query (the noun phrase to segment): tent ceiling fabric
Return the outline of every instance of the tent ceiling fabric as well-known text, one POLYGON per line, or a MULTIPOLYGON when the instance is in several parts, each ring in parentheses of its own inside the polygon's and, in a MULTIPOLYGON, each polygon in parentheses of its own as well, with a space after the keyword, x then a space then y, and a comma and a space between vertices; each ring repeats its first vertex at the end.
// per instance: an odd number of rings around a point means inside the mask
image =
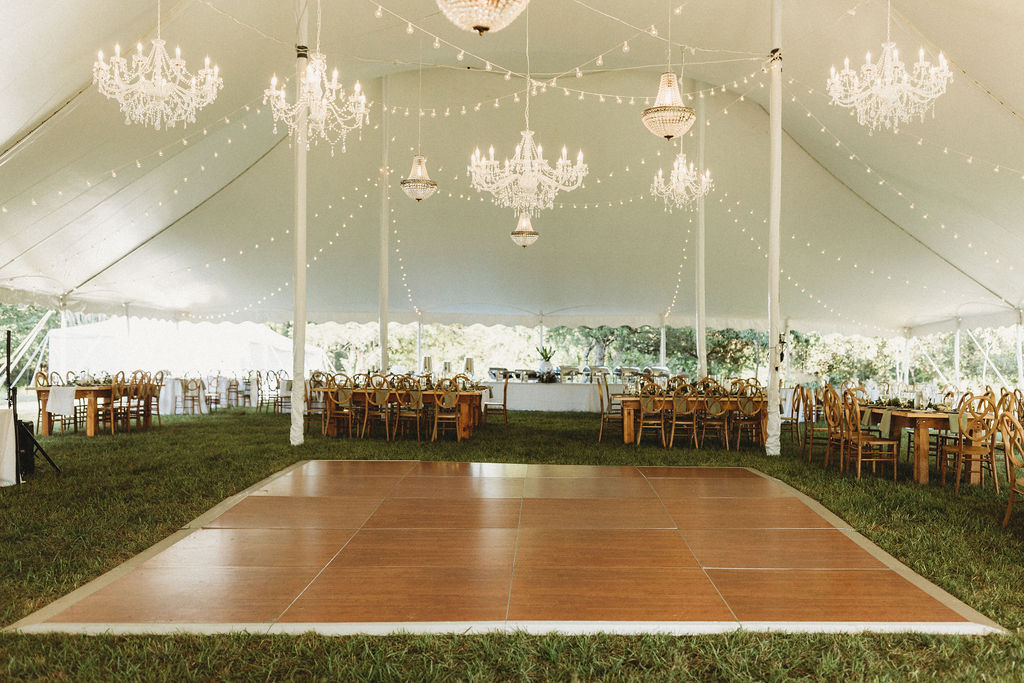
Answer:
MULTIPOLYGON (((549 159, 581 148, 591 169, 584 188, 563 195, 533 223, 542 239, 525 251, 508 240, 516 218, 469 188, 465 166, 475 146, 509 156, 523 127, 522 78, 504 79, 505 71, 525 72, 525 14, 502 32, 480 38, 457 30, 426 0, 386 0, 383 19, 374 18, 378 2, 325 2, 323 50, 349 89, 358 78, 372 101, 371 125, 333 157, 323 145, 309 153, 309 316, 311 320, 376 320, 382 145, 388 144, 391 196, 390 319, 423 321, 525 324, 657 324, 690 325, 693 315, 693 213, 669 212, 648 196, 652 174, 670 167, 677 148, 649 134, 638 120, 644 97, 654 97, 665 57, 664 42, 639 30, 654 24, 666 36, 666 3, 599 0, 531 4, 531 64, 539 80, 569 72, 533 99, 530 122, 549 159), (416 145, 417 62, 423 56, 423 150, 439 192, 416 204, 399 191, 416 145), (584 78, 573 78, 573 68, 604 53, 604 66, 584 65, 584 78), (406 20, 447 42, 437 50, 429 34, 406 31, 406 20), (389 102, 380 102, 385 77, 389 102)), ((195 69, 207 53, 221 67, 225 88, 192 126, 161 131, 123 125, 117 106, 88 85, 96 50, 148 40, 155 31, 155 6, 120 0, 5 5, 9 37, 0 46, 0 141, 0 299, 81 310, 192 319, 290 320, 292 155, 284 129, 276 133, 262 94, 274 72, 282 79, 294 74, 294 3, 239 0, 183 0, 164 10, 163 35, 195 69)), ((879 50, 885 31, 885 0, 786 0, 784 8, 784 174, 782 220, 782 312, 792 328, 870 333, 931 332, 964 323, 1014 324, 1024 293, 1024 88, 1015 46, 1024 22, 1024 4, 1002 0, 909 0, 896 2, 892 37, 911 63, 920 45, 952 60, 955 80, 927 120, 870 135, 823 93, 829 66, 879 50)), ((685 52, 684 92, 705 83, 707 163, 717 186, 707 201, 708 319, 714 326, 765 327, 767 314, 768 81, 760 66, 768 50, 768 2, 693 0, 673 20, 673 40, 699 49, 685 52)), ((683 149, 695 158, 696 139, 686 136, 683 149)))

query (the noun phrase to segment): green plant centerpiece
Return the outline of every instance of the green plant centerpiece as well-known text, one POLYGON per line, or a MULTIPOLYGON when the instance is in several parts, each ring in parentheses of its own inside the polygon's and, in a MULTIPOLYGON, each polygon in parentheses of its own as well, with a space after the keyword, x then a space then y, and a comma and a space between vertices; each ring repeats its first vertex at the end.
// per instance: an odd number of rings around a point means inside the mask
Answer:
POLYGON ((540 357, 540 361, 538 367, 538 371, 540 375, 554 372, 554 367, 551 361, 556 350, 552 347, 538 346, 536 349, 540 357))

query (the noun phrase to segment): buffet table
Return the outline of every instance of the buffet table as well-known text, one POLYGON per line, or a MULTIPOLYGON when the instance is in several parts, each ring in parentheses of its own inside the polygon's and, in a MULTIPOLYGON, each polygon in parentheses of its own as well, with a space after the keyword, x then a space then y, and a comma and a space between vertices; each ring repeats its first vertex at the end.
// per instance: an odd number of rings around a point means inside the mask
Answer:
MULTIPOLYGON (((524 382, 509 380, 507 410, 541 411, 600 412, 600 402, 597 384, 587 383, 550 383, 524 382)), ((480 384, 491 389, 493 398, 487 400, 500 402, 502 398, 503 382, 486 381, 480 384)), ((625 385, 613 383, 609 385, 612 393, 622 393, 625 385)))

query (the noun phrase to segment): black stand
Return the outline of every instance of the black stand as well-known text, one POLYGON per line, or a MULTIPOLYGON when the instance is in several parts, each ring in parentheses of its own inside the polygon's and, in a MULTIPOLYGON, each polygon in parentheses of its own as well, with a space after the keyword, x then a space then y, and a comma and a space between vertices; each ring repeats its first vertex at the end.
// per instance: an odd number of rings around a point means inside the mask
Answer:
POLYGON ((6 333, 6 381, 8 392, 8 403, 13 412, 13 419, 15 427, 16 445, 16 482, 20 484, 25 480, 25 476, 34 473, 35 469, 34 455, 40 453, 59 475, 62 471, 50 457, 34 437, 32 423, 18 420, 17 407, 17 387, 12 386, 11 377, 11 333, 8 329, 6 333))

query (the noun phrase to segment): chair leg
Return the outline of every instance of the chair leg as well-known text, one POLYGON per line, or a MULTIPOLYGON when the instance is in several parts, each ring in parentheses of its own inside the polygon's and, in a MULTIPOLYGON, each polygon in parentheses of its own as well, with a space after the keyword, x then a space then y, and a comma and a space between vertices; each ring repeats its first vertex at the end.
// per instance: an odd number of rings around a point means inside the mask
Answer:
POLYGON ((1005 527, 1008 525, 1011 516, 1015 493, 1015 489, 1011 485, 1009 496, 1008 504, 1004 518, 1002 522, 1002 526, 1005 527))

